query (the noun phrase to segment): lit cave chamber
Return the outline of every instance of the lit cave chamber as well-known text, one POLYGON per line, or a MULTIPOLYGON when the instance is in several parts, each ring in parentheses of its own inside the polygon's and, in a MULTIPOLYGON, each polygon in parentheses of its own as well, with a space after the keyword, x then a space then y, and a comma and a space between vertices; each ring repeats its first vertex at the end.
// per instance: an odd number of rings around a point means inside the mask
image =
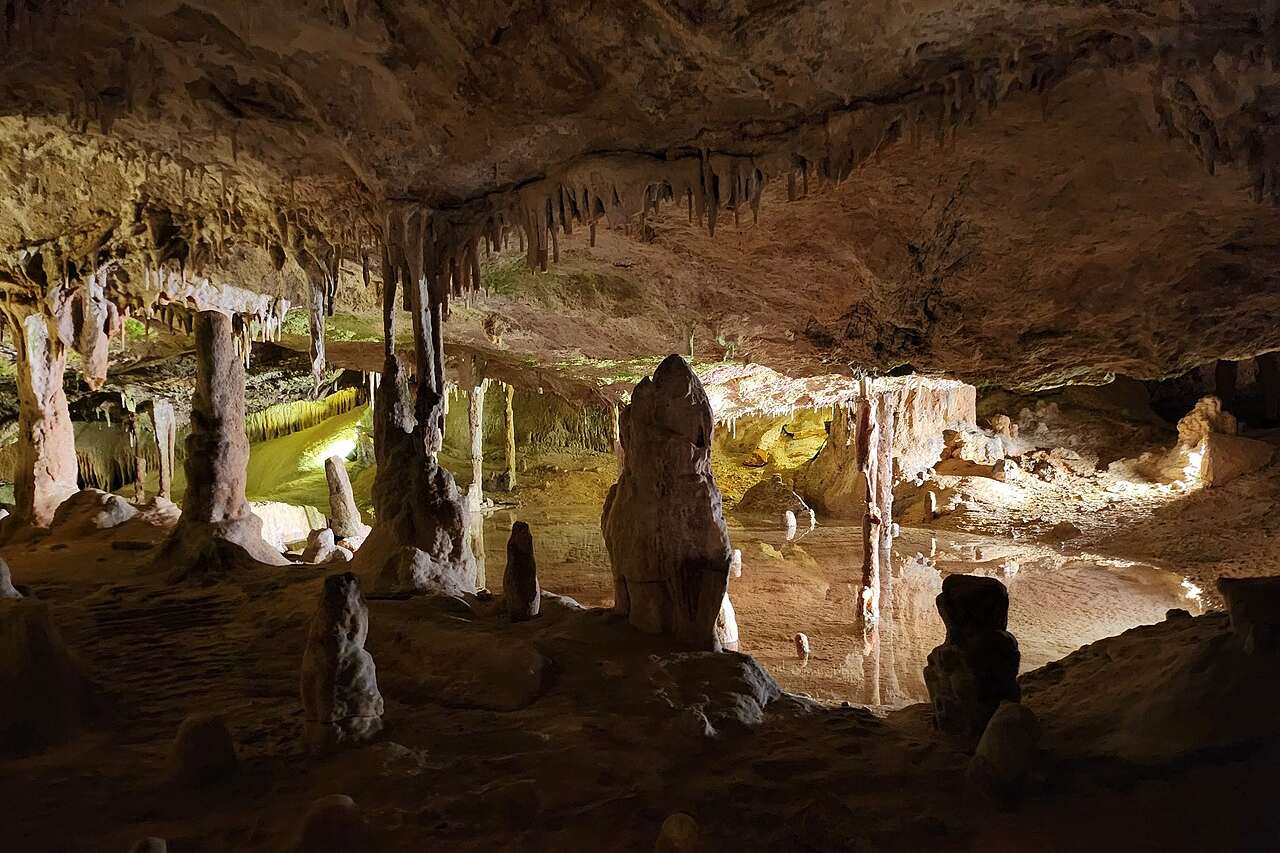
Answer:
POLYGON ((1276 4, 1235 0, 826 2, 278 0, 2 0, 0 20, 0 791, 4 853, 391 853, 395 851, 881 852, 886 851, 1275 851, 1280 840, 1280 37, 1276 4))

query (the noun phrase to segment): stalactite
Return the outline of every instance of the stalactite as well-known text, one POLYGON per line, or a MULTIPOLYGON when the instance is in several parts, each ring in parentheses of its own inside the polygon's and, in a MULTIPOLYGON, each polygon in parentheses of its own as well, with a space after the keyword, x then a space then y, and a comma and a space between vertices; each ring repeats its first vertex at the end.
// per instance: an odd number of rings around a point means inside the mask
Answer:
POLYGON ((362 389, 345 388, 320 400, 313 401, 305 400, 280 403, 245 417, 245 429, 249 442, 256 443, 277 438, 315 426, 329 419, 350 411, 363 403, 362 389))

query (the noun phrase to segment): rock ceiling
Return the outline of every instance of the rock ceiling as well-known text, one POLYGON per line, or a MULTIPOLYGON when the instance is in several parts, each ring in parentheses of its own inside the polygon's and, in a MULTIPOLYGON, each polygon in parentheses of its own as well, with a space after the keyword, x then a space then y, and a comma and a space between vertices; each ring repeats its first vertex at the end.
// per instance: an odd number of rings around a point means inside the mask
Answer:
POLYGON ((384 255, 460 291, 472 285, 478 247, 505 238, 523 244, 534 267, 561 262, 619 268, 651 289, 648 312, 627 322, 602 307, 565 301, 559 319, 512 300, 493 309, 517 326, 513 341, 597 358, 648 355, 674 348, 681 325, 727 323, 758 338, 757 355, 777 366, 825 361, 879 370, 905 365, 1021 387, 1098 378, 1113 370, 1143 377, 1169 375, 1206 360, 1280 348, 1277 195, 1278 35, 1275 4, 1226 0, 1079 2, 678 0, 452 3, 368 2, 51 2, 4 0, 0 31, 0 293, 19 302, 111 263, 116 299, 135 308, 228 284, 302 301, 305 276, 343 269, 343 292, 375 287, 384 255), (557 321, 575 315, 613 333, 568 332, 557 321), (594 221, 630 232, 630 238, 582 232, 594 221))

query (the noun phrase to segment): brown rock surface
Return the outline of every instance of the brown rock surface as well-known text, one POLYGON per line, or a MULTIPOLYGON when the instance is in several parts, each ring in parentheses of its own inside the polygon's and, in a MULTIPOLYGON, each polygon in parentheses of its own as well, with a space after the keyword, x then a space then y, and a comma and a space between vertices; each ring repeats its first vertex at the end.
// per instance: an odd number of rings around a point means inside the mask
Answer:
POLYGON ((636 386, 630 405, 622 410, 620 423, 624 462, 618 482, 609 490, 602 516, 602 530, 613 568, 616 612, 627 616, 631 624, 649 633, 668 633, 698 648, 716 649, 715 626, 727 585, 731 554, 718 491, 710 467, 712 420, 710 405, 698 379, 681 357, 672 354, 636 386))

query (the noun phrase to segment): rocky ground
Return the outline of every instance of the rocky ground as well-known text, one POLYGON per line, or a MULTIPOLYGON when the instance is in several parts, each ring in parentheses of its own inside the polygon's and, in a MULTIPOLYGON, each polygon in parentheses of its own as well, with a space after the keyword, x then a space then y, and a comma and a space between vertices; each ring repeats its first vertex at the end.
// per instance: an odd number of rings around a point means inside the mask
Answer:
MULTIPOLYGON (((212 586, 172 586, 149 559, 164 530, 135 521, 73 542, 57 533, 31 547, 4 550, 19 586, 49 604, 66 640, 100 690, 100 712, 83 733, 50 748, 5 761, 0 784, 9 815, 6 836, 15 851, 123 851, 144 835, 169 838, 171 851, 290 850, 312 800, 341 792, 354 798, 380 850, 650 850, 667 816, 687 812, 700 826, 703 850, 1117 850, 1264 849, 1280 830, 1268 798, 1277 778, 1275 731, 1235 707, 1270 708, 1276 673, 1253 672, 1217 702, 1211 691, 1185 692, 1179 675, 1198 646, 1229 643, 1223 616, 1169 622, 1106 640, 1022 678, 1029 706, 1041 716, 1045 733, 1035 773, 1015 811, 1006 811, 974 795, 965 781, 966 753, 931 730, 926 705, 886 715, 860 707, 823 705, 784 694, 750 657, 734 654, 684 654, 609 615, 548 593, 539 619, 513 626, 490 600, 421 598, 371 601, 369 641, 386 704, 385 731, 372 743, 315 756, 305 748, 297 684, 305 633, 326 569, 245 567, 212 586), (169 746, 182 718, 197 711, 225 716, 241 763, 232 780, 193 790, 167 781, 169 746), (1192 728, 1187 709, 1205 716, 1192 728)), ((1231 670, 1237 654, 1224 652, 1208 662, 1231 670)))

